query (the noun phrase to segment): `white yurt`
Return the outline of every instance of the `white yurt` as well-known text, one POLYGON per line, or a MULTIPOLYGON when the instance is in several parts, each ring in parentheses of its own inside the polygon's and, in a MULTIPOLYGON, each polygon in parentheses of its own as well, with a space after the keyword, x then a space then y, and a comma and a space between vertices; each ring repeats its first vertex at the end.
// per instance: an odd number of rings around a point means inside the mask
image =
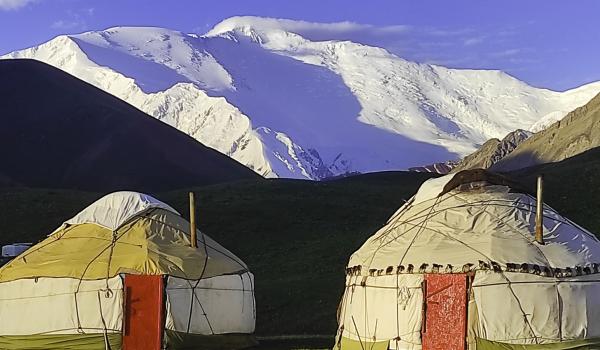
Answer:
POLYGON ((384 226, 368 239, 350 258, 346 271, 346 285, 338 312, 338 331, 334 349, 370 349, 479 350, 600 349, 600 243, 594 235, 546 205, 541 206, 536 220, 537 199, 504 177, 480 169, 460 172, 426 181, 414 196, 397 211, 384 226), (536 221, 542 225, 536 241, 536 221))
POLYGON ((255 325, 254 283, 252 274, 245 263, 228 250, 198 230, 196 246, 191 245, 190 224, 176 210, 148 195, 132 192, 116 192, 103 197, 63 224, 44 240, 30 248, 0 269, 0 349, 123 349, 127 350, 190 349, 236 349, 255 345, 252 335, 255 325))

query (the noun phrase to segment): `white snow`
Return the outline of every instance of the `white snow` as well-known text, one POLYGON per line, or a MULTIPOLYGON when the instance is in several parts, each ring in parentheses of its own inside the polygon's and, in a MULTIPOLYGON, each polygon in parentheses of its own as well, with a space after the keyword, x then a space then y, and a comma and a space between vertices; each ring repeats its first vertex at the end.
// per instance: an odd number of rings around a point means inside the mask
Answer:
POLYGON ((555 111, 547 114, 533 124, 529 127, 529 131, 536 133, 545 129, 554 123, 562 119, 569 111, 559 110, 560 111, 555 111))
POLYGON ((532 87, 500 71, 458 70, 406 61, 380 48, 367 46, 350 41, 314 40, 323 24, 251 17, 235 17, 224 21, 203 36, 192 35, 166 29, 121 27, 69 36, 61 36, 39 46, 9 54, 3 58, 34 58, 56 66, 126 101, 149 114, 171 125, 268 177, 322 178, 346 173, 401 169, 461 158, 491 137, 501 138, 515 129, 529 129, 543 118, 555 118, 585 103, 600 91, 600 83, 589 84, 566 92, 558 92, 532 87), (297 33, 310 33, 311 40, 297 33))

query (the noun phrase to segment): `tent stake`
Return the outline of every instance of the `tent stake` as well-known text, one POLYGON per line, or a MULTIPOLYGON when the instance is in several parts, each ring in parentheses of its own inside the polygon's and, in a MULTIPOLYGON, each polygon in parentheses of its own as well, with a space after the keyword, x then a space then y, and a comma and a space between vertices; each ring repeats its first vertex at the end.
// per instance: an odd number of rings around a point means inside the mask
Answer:
POLYGON ((537 194, 536 217, 536 225, 535 238, 536 242, 543 245, 544 244, 543 235, 543 176, 541 173, 537 178, 537 194))
POLYGON ((195 201, 194 194, 193 192, 189 192, 189 201, 190 219, 191 247, 196 248, 197 248, 197 243, 196 222, 196 218, 195 201))

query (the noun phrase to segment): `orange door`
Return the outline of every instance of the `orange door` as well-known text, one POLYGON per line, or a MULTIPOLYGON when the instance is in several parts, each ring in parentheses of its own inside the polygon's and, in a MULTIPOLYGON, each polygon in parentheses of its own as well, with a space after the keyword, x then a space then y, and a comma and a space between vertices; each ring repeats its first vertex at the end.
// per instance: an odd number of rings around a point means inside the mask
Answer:
POLYGON ((424 295, 426 295, 424 306, 424 317, 422 333, 422 340, 423 350, 466 350, 467 308, 467 278, 466 274, 428 274, 425 276, 424 289, 424 295))
POLYGON ((123 350, 160 350, 162 338, 164 320, 163 316, 164 312, 164 287, 163 276, 147 275, 126 275, 124 284, 125 292, 123 341, 123 350))

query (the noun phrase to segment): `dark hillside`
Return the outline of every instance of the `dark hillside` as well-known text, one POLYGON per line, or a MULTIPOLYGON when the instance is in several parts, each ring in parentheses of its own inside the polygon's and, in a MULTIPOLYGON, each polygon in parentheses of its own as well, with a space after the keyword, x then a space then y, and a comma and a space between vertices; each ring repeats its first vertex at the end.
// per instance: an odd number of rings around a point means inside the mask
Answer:
POLYGON ((194 186, 200 186, 239 180, 259 178, 256 174, 242 165, 212 149, 204 146, 187 135, 153 118, 115 97, 56 68, 34 60, 0 60, 0 185, 18 184, 29 187, 61 188, 104 192, 125 189, 147 191, 161 191, 194 186))

